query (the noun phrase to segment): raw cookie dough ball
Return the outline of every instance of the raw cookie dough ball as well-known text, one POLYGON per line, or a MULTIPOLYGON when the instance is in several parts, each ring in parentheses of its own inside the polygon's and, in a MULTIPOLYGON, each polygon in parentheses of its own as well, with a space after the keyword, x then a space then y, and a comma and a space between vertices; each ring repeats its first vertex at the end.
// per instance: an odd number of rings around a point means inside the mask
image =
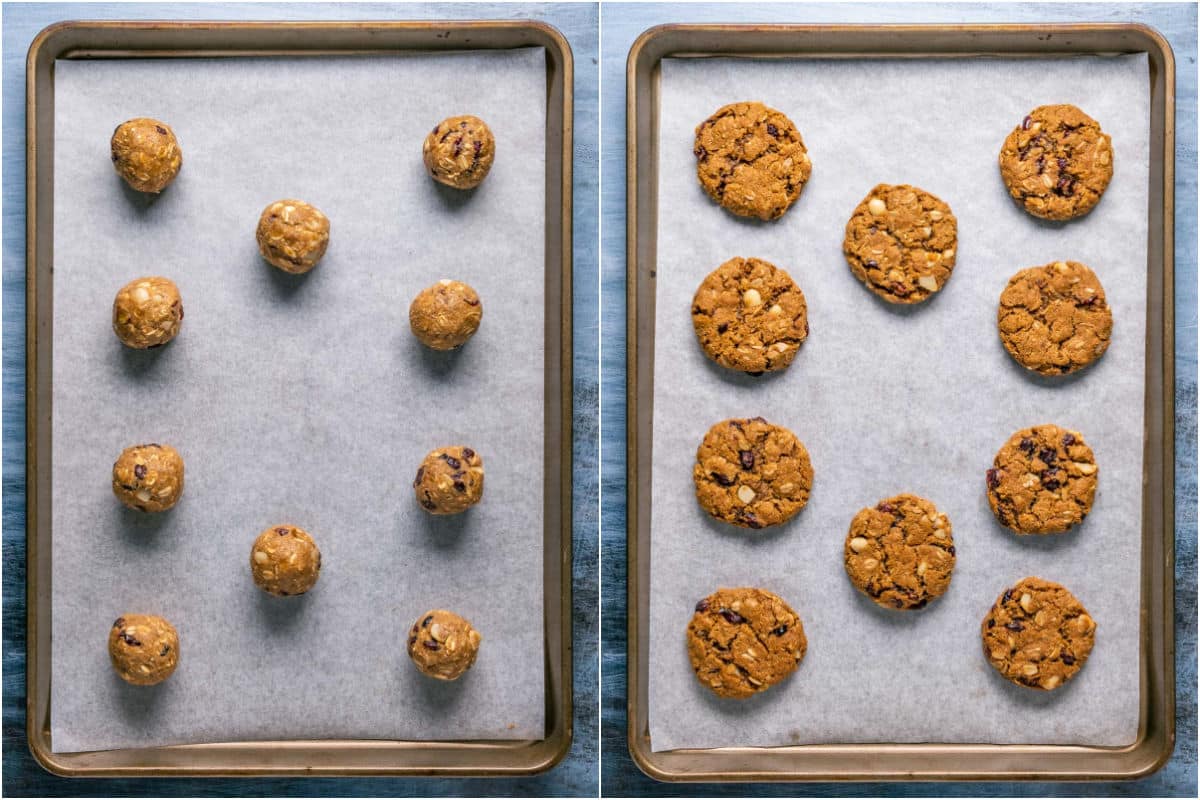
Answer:
POLYGON ((127 507, 146 512, 158 512, 168 510, 177 503, 184 489, 184 462, 177 450, 170 446, 154 443, 128 447, 120 455, 112 468, 112 489, 116 497, 127 507))
POLYGON ((771 592, 756 588, 719 589, 697 603, 694 615, 687 629, 688 654, 697 679, 719 697, 746 698, 771 687, 792 673, 805 655, 807 642, 800 617, 787 603, 771 592))
POLYGON ((413 485, 417 500, 425 510, 436 515, 452 514, 462 512, 480 501, 484 486, 484 472, 481 456, 470 447, 451 446, 433 450, 426 456, 418 470, 413 485))
POLYGON ((759 102, 740 102, 723 106, 696 128, 693 152, 697 160, 697 174, 700 184, 713 200, 735 215, 770 220, 779 219, 798 198, 811 173, 811 162, 800 134, 793 122, 782 113, 759 102))
POLYGON ((270 204, 263 211, 257 226, 256 237, 262 257, 273 265, 284 271, 295 274, 303 274, 314 268, 326 252, 330 236, 330 221, 317 207, 296 199, 283 199, 270 204))
POLYGON ((303 529, 290 525, 281 525, 266 529, 256 539, 251 549, 250 564, 253 578, 257 586, 264 591, 277 596, 303 595, 315 585, 319 577, 321 566, 321 553, 312 537, 303 529))
POLYGON ((488 126, 478 117, 467 115, 449 117, 439 123, 426 138, 423 145, 423 160, 430 174, 437 182, 458 189, 472 189, 479 185, 486 177, 493 163, 495 155, 495 140, 488 126))
POLYGON ((179 641, 177 631, 167 620, 159 616, 138 614, 125 614, 117 619, 110 630, 108 641, 108 648, 113 668, 121 678, 131 684, 147 686, 159 683, 167 679, 176 669, 179 658, 179 641))
POLYGON ((1098 360, 1109 347, 1114 321, 1103 288, 1094 272, 1083 264, 1072 261, 1059 261, 1022 270, 1010 279, 1000 298, 998 313, 998 327, 1001 340, 1008 353, 1022 366, 1046 376, 1072 373, 1098 360))
POLYGON ((1086 662, 1094 645, 1096 624, 1079 601, 1064 586, 1035 577, 1027 577, 1003 592, 980 626, 984 653, 989 662, 1003 677, 1021 686, 1043 690, 1054 690, 1076 675, 1086 662))
POLYGON ((955 265, 957 241, 957 222, 948 205, 933 194, 909 185, 878 184, 857 206, 846 226, 843 251, 852 272, 872 293, 892 304, 914 304, 926 300, 943 287, 949 278, 955 265))
POLYGON ((814 474, 808 453, 802 442, 787 428, 771 424, 761 417, 750 419, 730 419, 717 423, 708 431, 698 449, 693 474, 697 500, 703 509, 715 519, 745 528, 758 529, 786 522, 802 509, 808 501, 814 474))
POLYGON ((693 296, 692 321, 697 338, 708 356, 722 366, 756 375, 788 368, 809 333, 806 301, 803 293, 786 271, 760 259, 735 257, 724 263, 705 278, 693 296))
POLYGON ((415 622, 410 630, 407 646, 408 655, 423 674, 435 678, 448 681, 457 679, 474 664, 482 637, 466 619, 450 611, 435 609, 425 614, 415 622))
POLYGON ((844 549, 845 568, 852 583, 881 607, 904 610, 920 609, 944 593, 949 586, 956 558, 949 519, 929 501, 911 494, 903 494, 882 500, 875 507, 861 509, 851 523, 844 549))
POLYGON ((150 193, 159 193, 173 181, 178 173, 182 162, 181 152, 173 131, 166 123, 150 118, 135 118, 123 123, 116 128, 111 139, 111 158, 117 173, 135 190, 150 193))
POLYGON ((1098 469, 1093 452, 1079 432, 1065 430, 1055 425, 1048 424, 1018 431, 1001 447, 986 475, 988 501, 997 521, 1019 534, 1042 534, 1061 533, 1080 523, 1090 511, 1097 487, 1098 469))
POLYGON ((1095 120, 1073 105, 1062 104, 1041 106, 1033 110, 1006 138, 999 157, 1001 175, 1011 195, 1031 215, 1053 220, 1066 220, 1086 214, 1098 203, 1113 175, 1113 151, 1110 139, 1095 120))
POLYGON ((425 289, 414 298, 409 310, 410 327, 417 339, 430 348, 443 351, 455 349, 463 345, 474 335, 480 324, 483 312, 480 299, 473 288, 464 283, 443 278, 436 284, 425 289))
POLYGON ((165 277, 152 276, 136 279, 127 284, 118 291, 113 304, 112 321, 114 332, 126 346, 137 349, 153 349, 168 343, 178 334, 184 315, 180 294, 175 284, 165 277))

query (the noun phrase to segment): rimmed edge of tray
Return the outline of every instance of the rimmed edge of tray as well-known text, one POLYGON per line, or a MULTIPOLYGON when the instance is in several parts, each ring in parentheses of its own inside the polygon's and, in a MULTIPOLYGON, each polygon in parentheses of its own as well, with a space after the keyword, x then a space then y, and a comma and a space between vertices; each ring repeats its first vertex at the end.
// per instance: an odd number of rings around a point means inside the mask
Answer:
POLYGON ((572 590, 572 228, 573 54, 565 37, 555 27, 536 21, 308 22, 187 22, 69 21, 48 26, 32 41, 26 62, 26 332, 27 666, 26 732, 32 754, 47 771, 67 777, 254 776, 521 776, 547 771, 565 757, 573 737, 572 590), (545 417, 544 585, 546 670, 546 737, 533 740, 448 740, 444 741, 322 740, 235 742, 65 753, 52 753, 50 738, 50 509, 54 61, 62 58, 303 56, 467 51, 542 46, 547 54, 546 220, 545 417))
POLYGON ((1169 43, 1154 28, 1133 23, 1058 25, 666 25, 646 30, 629 50, 626 75, 627 437, 627 739, 633 760, 649 777, 662 781, 830 781, 1107 780, 1140 778, 1157 770, 1170 758, 1175 739, 1174 686, 1174 206, 1175 62, 1169 43), (1148 263, 1142 555, 1141 704, 1137 737, 1129 746, 950 744, 835 744, 652 751, 648 726, 650 506, 648 479, 651 470, 654 295, 656 250, 658 112, 661 59, 669 57, 848 58, 1031 57, 1135 53, 1149 54, 1151 90, 1148 263), (642 410, 639 386, 648 394, 642 410))

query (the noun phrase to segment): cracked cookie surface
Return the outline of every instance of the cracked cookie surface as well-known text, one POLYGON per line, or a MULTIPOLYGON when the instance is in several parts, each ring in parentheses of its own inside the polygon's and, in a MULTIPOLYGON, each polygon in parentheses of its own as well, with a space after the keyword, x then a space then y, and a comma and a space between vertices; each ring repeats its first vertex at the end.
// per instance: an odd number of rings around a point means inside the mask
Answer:
POLYGON ((112 312, 112 324, 114 332, 125 346, 136 349, 152 349, 163 346, 178 335, 184 316, 180 293, 173 281, 162 276, 149 276, 131 281, 119 290, 114 300, 112 312))
POLYGON ((911 494, 901 494, 881 501, 875 507, 861 509, 851 522, 844 549, 845 568, 852 583, 878 605, 886 608, 906 610, 922 608, 949 588, 956 557, 950 520, 929 501, 911 494))
POLYGON ((1095 120, 1073 105, 1061 104, 1036 107, 1005 139, 999 157, 1000 172, 1010 194, 1029 214, 1051 220, 1066 220, 1086 214, 1098 203, 1113 175, 1113 152, 1111 142, 1095 120))
POLYGON ((313 269, 325 254, 330 239, 330 221, 319 209, 305 202, 294 199, 285 199, 269 204, 262 212, 256 231, 256 238, 262 257, 278 269, 294 274, 303 274, 313 269))
POLYGON ((181 497, 184 487, 185 472, 183 459, 176 449, 168 445, 152 443, 127 447, 114 463, 112 471, 112 489, 115 496, 127 507, 145 512, 161 512, 172 508, 181 497))
POLYGON ((427 676, 446 681, 455 680, 464 674, 475 662, 482 637, 466 619, 453 612, 441 609, 433 609, 422 615, 410 629, 407 644, 407 653, 419 670, 427 676))
POLYGON ((764 589, 747 587, 718 590, 697 603, 694 615, 687 628, 687 647, 692 666, 698 680, 718 696, 728 698, 745 698, 772 687, 793 672, 805 655, 807 642, 799 615, 778 596, 764 589))
POLYGON ((1052 690, 1062 685, 1076 675, 1086 662, 1093 648, 1096 624, 1079 601, 1062 585, 1036 577, 1027 577, 1002 593, 981 624, 983 651, 990 664, 1005 678, 1019 685, 1040 690, 1052 690))
POLYGON ((698 288, 693 298, 692 319, 695 332, 702 347, 710 358, 725 367, 753 374, 784 369, 791 363, 809 332, 805 296, 786 271, 760 259, 736 257, 727 261, 707 276, 698 288))
POLYGON ((790 430, 757 417, 750 419, 727 419, 711 427, 699 447, 693 473, 697 499, 702 508, 715 519, 745 528, 758 529, 786 522, 802 509, 808 500, 814 475, 808 451, 790 430))
POLYGON ((150 118, 135 118, 122 123, 115 129, 110 141, 111 159, 115 170, 126 183, 135 190, 146 193, 159 193, 175 179, 182 165, 181 150, 173 130, 166 123, 150 118))
POLYGON ((943 287, 949 278, 955 265, 957 242, 957 220, 946 203, 928 192, 909 185, 878 184, 857 206, 846 226, 843 251, 852 272, 869 290, 886 301, 896 304, 914 304, 926 300, 943 287))
POLYGON ((1020 534, 1040 534, 1061 533, 1080 523, 1091 509, 1097 485, 1098 469, 1093 452, 1080 433, 1045 424, 1018 431, 1001 447, 986 475, 988 501, 997 520, 1003 525, 1020 534))
POLYGON ((495 155, 495 141, 493 133, 482 119, 469 115, 461 115, 448 118, 439 123, 426 137, 423 144, 423 161, 430 175, 438 182, 456 189, 471 189, 477 187, 487 176, 493 164, 495 155))
POLYGON ((311 590, 319 579, 322 562, 321 552, 310 534, 296 525, 280 525, 263 530, 251 547, 250 564, 253 580, 259 588, 270 594, 282 597, 301 595, 311 590))
POLYGON ((146 686, 158 684, 167 679, 176 669, 180 655, 178 634, 175 628, 161 616, 137 614, 124 614, 113 623, 108 635, 108 648, 113 669, 125 681, 132 684, 146 686))
POLYGON ((1091 364, 1103 355, 1110 343, 1113 321, 1103 288, 1094 272, 1083 264, 1072 261, 1059 261, 1022 270, 1010 279, 1000 298, 998 313, 998 331, 1005 349, 1020 365, 1044 375, 1068 374, 1091 364))
POLYGON ((428 512, 437 515, 454 514, 464 511, 481 500, 484 487, 484 470, 481 456, 473 448, 462 446, 451 446, 433 450, 427 454, 417 472, 413 487, 418 502, 428 512))
POLYGON ((426 288, 415 297, 410 306, 409 313, 410 328, 419 341, 430 348, 443 351, 455 349, 465 344, 478 330, 483 314, 480 298, 472 287, 462 282, 443 278, 438 283, 426 288))
POLYGON ((696 128, 694 147, 699 182, 710 197, 727 210, 739 216, 770 220, 780 218, 799 196, 811 173, 811 162, 800 134, 793 122, 782 113, 759 102, 740 102, 723 106, 696 128))

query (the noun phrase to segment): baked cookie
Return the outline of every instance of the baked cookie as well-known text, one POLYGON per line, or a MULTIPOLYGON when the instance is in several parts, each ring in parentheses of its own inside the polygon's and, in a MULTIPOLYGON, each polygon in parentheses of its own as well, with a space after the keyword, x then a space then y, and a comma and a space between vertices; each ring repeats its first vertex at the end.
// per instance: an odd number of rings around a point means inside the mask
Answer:
POLYGON ((1084 367, 1099 359, 1109 346, 1113 321, 1103 288, 1094 272, 1083 264, 1072 261, 1058 261, 1042 266, 1021 270, 1010 279, 1000 298, 998 313, 998 327, 1001 340, 1006 350, 1020 365, 1044 375, 1068 374, 1084 367))
POLYGON ((957 242, 957 222, 948 205, 937 197, 921 189, 908 185, 878 184, 857 207, 846 225, 843 252, 853 274, 874 294, 893 304, 914 304, 926 300, 945 285, 955 265, 957 242))
POLYGON ((278 269, 294 274, 303 274, 314 268, 326 252, 330 236, 330 221, 318 208, 300 200, 286 199, 269 204, 262 212, 256 231, 256 238, 262 257, 278 269))
POLYGON ((322 560, 320 551, 312 537, 301 528, 291 525, 279 525, 265 530, 257 537, 251 548, 250 567, 254 581, 259 588, 270 594, 282 597, 305 594, 314 586, 319 578, 322 560))
POLYGON ((786 271, 760 259, 736 257, 727 261, 707 276, 696 291, 692 306, 692 319, 697 338, 708 356, 722 366, 754 374, 784 369, 790 364, 809 333, 805 297, 786 271))
POLYGON ((178 334, 184 315, 180 294, 175 284, 169 279, 159 276, 150 276, 133 280, 121 288, 114 299, 112 315, 113 330, 122 343, 134 349, 153 349, 168 343, 178 334))
POLYGON ((180 655, 178 634, 175 628, 165 619, 160 616, 137 614, 125 614, 114 621, 108 636, 108 649, 113 669, 122 679, 131 684, 145 686, 157 684, 167 679, 176 669, 180 655))
POLYGON ((1091 509, 1098 481, 1098 469, 1093 452, 1078 432, 1064 430, 1056 425, 1046 424, 1017 431, 996 454, 993 467, 986 472, 988 501, 997 521, 1019 534, 1038 534, 1061 533, 1081 522, 1091 509))
POLYGON ((431 176, 440 183, 458 189, 472 189, 479 185, 486 177, 493 163, 495 155, 495 142, 493 134, 483 121, 476 116, 465 115, 451 117, 440 122, 427 136, 423 144, 423 155, 424 163, 431 176))
POLYGON ((943 594, 949 586, 956 560, 950 520, 929 501, 911 494, 901 494, 881 501, 876 506, 860 510, 851 522, 844 549, 845 569, 852 583, 881 607, 905 610, 919 609, 943 594))
POLYGON ((423 674, 435 678, 448 681, 457 679, 474 664, 482 638, 466 619, 450 611, 435 609, 429 611, 416 621, 410 629, 407 646, 408 655, 423 674))
POLYGON ((112 489, 115 496, 127 507, 145 512, 160 512, 172 508, 181 497, 184 487, 184 462, 177 450, 171 446, 154 443, 127 447, 120 455, 112 468, 112 489))
POLYGON ((697 603, 694 615, 687 629, 687 643, 690 660, 697 679, 719 697, 745 698, 771 687, 792 673, 805 655, 807 643, 800 617, 780 598, 771 592, 757 588, 720 589, 697 603))
POLYGON ((410 327, 417 339, 430 348, 441 351, 456 349, 466 343, 476 333, 482 318, 482 305, 479 297, 473 288, 464 283, 443 278, 437 283, 425 289, 416 296, 410 305, 409 314, 410 327))
POLYGON ((417 500, 426 511, 436 515, 454 514, 464 511, 481 500, 484 487, 484 470, 481 456, 473 449, 461 445, 434 449, 427 454, 417 472, 413 485, 417 500))
POLYGON ((181 151, 173 130, 166 123, 150 118, 135 118, 118 125, 110 140, 111 160, 118 175, 135 190, 146 193, 159 193, 176 178, 182 163, 181 151))
POLYGON ((1113 171, 1113 152, 1111 142, 1095 120, 1073 105, 1061 104, 1036 107, 1005 139, 999 157, 1000 172, 1011 196, 1031 215, 1052 220, 1066 220, 1086 214, 1097 204, 1111 179, 1113 171))
POLYGON ((717 423, 708 431, 698 449, 693 474, 697 499, 702 508, 715 519, 742 527, 758 529, 786 522, 807 504, 814 474, 807 450, 789 429, 769 423, 760 416, 750 419, 730 419, 717 423))
POLYGON ((1096 624, 1079 601, 1064 586, 1035 577, 1027 577, 1002 593, 981 625, 983 651, 991 665, 1005 678, 1019 685, 1035 689, 1052 690, 1067 682, 1083 667, 1093 647, 1096 624))
POLYGON ((811 163, 801 136, 793 122, 785 115, 758 102, 739 102, 722 107, 696 128, 694 150, 699 181, 709 196, 727 210, 739 216, 771 220, 781 217, 798 197, 811 172, 811 163))

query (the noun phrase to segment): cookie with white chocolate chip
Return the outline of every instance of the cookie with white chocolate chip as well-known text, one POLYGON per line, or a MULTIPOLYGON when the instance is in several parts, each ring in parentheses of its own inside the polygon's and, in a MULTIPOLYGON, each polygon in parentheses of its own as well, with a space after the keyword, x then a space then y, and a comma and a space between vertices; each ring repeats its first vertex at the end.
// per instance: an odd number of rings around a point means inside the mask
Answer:
POLYGON ((1021 686, 1042 690, 1056 689, 1075 676, 1087 661, 1094 644, 1096 623, 1076 597, 1060 584, 1034 577, 1027 577, 1002 593, 981 624, 982 649, 990 664, 1005 678, 1021 686))
POLYGON ((457 189, 472 189, 478 186, 487 176, 494 161, 496 146, 493 133, 482 119, 469 115, 461 115, 448 118, 440 122, 426 137, 423 144, 423 158, 426 168, 433 179, 442 184, 457 189))
POLYGON ((123 344, 134 349, 153 349, 163 346, 175 338, 179 332, 184 315, 180 293, 173 281, 162 276, 148 276, 131 281, 119 290, 114 300, 112 311, 112 324, 114 332, 123 344))
POLYGON ((413 483, 416 499, 423 509, 435 515, 457 514, 466 510, 481 500, 484 487, 484 470, 481 456, 473 448, 462 446, 450 446, 432 450, 427 454, 419 468, 413 483))
POLYGON ((330 220, 319 209, 303 201, 294 199, 284 199, 269 204, 262 212, 256 231, 256 240, 263 258, 278 269, 294 274, 303 274, 313 269, 325 254, 330 240, 330 220))
POLYGON ((902 494, 880 501, 877 506, 861 509, 851 522, 844 549, 844 561, 847 574, 854 585, 877 604, 885 608, 905 610, 921 609, 948 590, 956 560, 950 520, 928 500, 911 494, 902 494))
POLYGON ((144 512, 161 512, 172 508, 181 497, 184 487, 184 462, 177 450, 169 445, 153 443, 126 447, 119 456, 112 467, 112 489, 115 496, 127 507, 144 512))
POLYGON ((421 616, 410 629, 407 645, 408 656, 423 674, 441 680, 450 681, 461 677, 475 662, 481 642, 481 636, 466 619, 450 611, 434 608, 421 616))
POLYGON ((116 127, 110 141, 111 158, 115 171, 131 188, 144 193, 160 193, 175 179, 182 165, 181 149, 173 130, 164 122, 150 118, 133 118, 116 127))
POLYGON ((1000 172, 1009 193, 1031 215, 1052 220, 1066 220, 1084 215, 1098 204, 1113 175, 1113 151, 1110 139, 1102 130, 1098 122, 1073 105, 1059 104, 1036 107, 1005 139, 999 157, 1000 172))
POLYGON ((785 602, 772 592, 757 588, 720 589, 698 602, 687 630, 687 646, 690 660, 697 679, 720 698, 746 698, 777 684, 793 672, 805 656, 807 642, 800 616, 785 602))
POLYGON ((410 328, 417 339, 430 348, 443 351, 455 349, 462 346, 475 334, 481 322, 483 311, 479 296, 472 287, 459 281, 444 279, 422 291, 412 301, 409 311, 410 328))
POLYGON ((117 675, 130 684, 142 686, 156 685, 170 677, 178 666, 180 654, 178 633, 171 623, 161 616, 137 614, 124 614, 115 621, 109 631, 108 648, 112 666, 117 675))
POLYGON ((724 367, 753 374, 785 369, 790 364, 809 333, 806 301, 802 292, 786 271, 760 259, 736 257, 725 262, 705 278, 694 295, 692 306, 692 321, 697 338, 708 357, 724 367))
POLYGON ((1000 449, 986 475, 988 501, 997 520, 1003 525, 1019 534, 1042 534, 1061 533, 1082 522, 1092 507, 1098 480, 1098 468, 1094 454, 1079 432, 1066 430, 1050 423, 1016 431, 1000 449))
POLYGON ((892 304, 915 304, 926 300, 944 287, 955 266, 957 242, 957 222, 948 205, 933 194, 909 185, 878 184, 857 206, 846 226, 843 251, 852 273, 874 294, 892 304))
POLYGON ((281 597, 301 595, 311 590, 319 579, 322 562, 321 553, 314 540, 308 532, 294 525, 278 525, 262 531, 251 547, 250 564, 253 580, 259 588, 270 594, 281 597))
POLYGON ((790 430, 757 417, 750 419, 730 419, 717 423, 708 431, 698 449, 693 474, 697 500, 702 508, 715 519, 741 527, 759 529, 787 522, 807 504, 813 481, 813 468, 806 448, 790 430))

